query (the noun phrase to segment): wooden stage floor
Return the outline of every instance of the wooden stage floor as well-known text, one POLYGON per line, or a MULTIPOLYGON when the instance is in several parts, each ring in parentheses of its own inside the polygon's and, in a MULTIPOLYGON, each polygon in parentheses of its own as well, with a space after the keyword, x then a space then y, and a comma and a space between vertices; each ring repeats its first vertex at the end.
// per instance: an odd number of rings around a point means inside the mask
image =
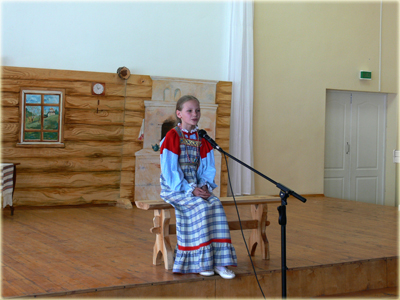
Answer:
MULTIPOLYGON (((234 280, 225 280, 217 275, 206 278, 196 274, 178 275, 164 269, 164 265, 152 266, 152 249, 155 237, 149 230, 152 226, 153 211, 144 211, 136 208, 128 210, 111 206, 31 208, 16 208, 12 217, 8 208, 2 211, 2 297, 119 297, 142 298, 176 297, 193 298, 262 298, 257 285, 240 231, 231 231, 232 238, 238 257, 238 267, 233 269, 237 275, 234 280)), ((290 196, 287 207, 287 285, 288 297, 313 297, 398 286, 398 220, 399 212, 397 208, 322 197, 309 197, 305 204, 290 196)), ((253 259, 261 285, 267 298, 281 297, 281 235, 277 208, 278 204, 269 205, 267 236, 270 244, 270 260, 262 260, 259 248, 253 259)), ((226 212, 229 220, 237 220, 235 207, 227 207, 226 212)), ((239 207, 241 219, 250 218, 249 207, 239 207)), ((251 231, 244 231, 247 241, 251 231)), ((174 236, 173 245, 177 242, 174 236)))

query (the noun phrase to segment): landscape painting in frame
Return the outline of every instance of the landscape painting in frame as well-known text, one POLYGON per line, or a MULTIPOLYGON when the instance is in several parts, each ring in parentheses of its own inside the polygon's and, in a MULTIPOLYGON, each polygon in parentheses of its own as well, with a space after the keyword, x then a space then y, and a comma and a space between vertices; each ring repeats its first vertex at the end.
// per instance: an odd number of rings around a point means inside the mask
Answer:
POLYGON ((42 101, 42 95, 34 94, 26 94, 25 119, 25 127, 24 140, 37 141, 58 141, 59 135, 58 131, 60 119, 60 95, 43 95, 43 104, 42 101))

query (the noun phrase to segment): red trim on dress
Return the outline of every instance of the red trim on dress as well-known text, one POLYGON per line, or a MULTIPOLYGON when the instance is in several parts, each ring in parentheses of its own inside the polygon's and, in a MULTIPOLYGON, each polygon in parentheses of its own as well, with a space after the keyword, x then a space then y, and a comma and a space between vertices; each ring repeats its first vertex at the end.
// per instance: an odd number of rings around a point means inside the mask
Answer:
POLYGON ((205 158, 209 152, 213 151, 213 147, 211 145, 207 140, 203 139, 201 141, 200 153, 201 159, 205 158))
POLYGON ((177 131, 173 129, 169 131, 168 131, 163 142, 160 150, 160 154, 162 154, 164 149, 166 149, 178 155, 180 155, 181 151, 180 148, 180 139, 178 133, 176 132, 177 131))
POLYGON ((188 251, 197 250, 202 247, 209 245, 214 242, 221 243, 231 243, 231 239, 213 239, 205 243, 203 243, 197 246, 193 246, 187 247, 178 245, 178 250, 188 251))

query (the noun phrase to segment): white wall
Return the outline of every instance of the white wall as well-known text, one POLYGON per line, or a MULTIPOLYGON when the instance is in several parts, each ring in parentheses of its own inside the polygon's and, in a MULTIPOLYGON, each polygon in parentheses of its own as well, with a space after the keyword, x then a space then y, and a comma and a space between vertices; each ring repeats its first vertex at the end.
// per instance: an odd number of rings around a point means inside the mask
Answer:
MULTIPOLYGON (((326 89, 387 93, 391 94, 388 109, 387 128, 388 145, 392 152, 398 132, 396 108, 399 102, 398 91, 398 2, 383 1, 382 10, 382 29, 381 25, 381 1, 311 1, 307 2, 267 1, 260 1, 255 3, 254 39, 255 44, 254 131, 254 156, 255 168, 302 194, 324 194, 324 157, 326 89), (359 70, 372 70, 372 80, 366 82, 358 79, 359 70), (381 58, 381 77, 379 75, 381 58)), ((392 160, 386 164, 391 166, 386 173, 386 205, 395 205, 395 173, 392 160)), ((256 175, 255 182, 257 194, 277 194, 277 188, 256 175)), ((392 159, 388 154, 386 160, 392 159)))
POLYGON ((50 2, 24 2, 2 1, 2 10, 2 48, 1 57, 3 66, 12 66, 57 69, 106 72, 115 72, 121 66, 127 66, 133 74, 152 75, 217 80, 227 80, 229 29, 229 3, 225 1, 194 2, 190 1, 170 2, 136 1, 114 2, 90 1, 50 2))

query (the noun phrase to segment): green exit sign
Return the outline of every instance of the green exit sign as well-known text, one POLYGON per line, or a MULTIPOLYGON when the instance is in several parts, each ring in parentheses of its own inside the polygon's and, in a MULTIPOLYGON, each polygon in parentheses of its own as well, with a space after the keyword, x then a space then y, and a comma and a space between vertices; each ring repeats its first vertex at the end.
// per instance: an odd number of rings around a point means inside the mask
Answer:
POLYGON ((372 76, 372 72, 368 71, 360 71, 360 79, 365 80, 371 80, 372 76))

